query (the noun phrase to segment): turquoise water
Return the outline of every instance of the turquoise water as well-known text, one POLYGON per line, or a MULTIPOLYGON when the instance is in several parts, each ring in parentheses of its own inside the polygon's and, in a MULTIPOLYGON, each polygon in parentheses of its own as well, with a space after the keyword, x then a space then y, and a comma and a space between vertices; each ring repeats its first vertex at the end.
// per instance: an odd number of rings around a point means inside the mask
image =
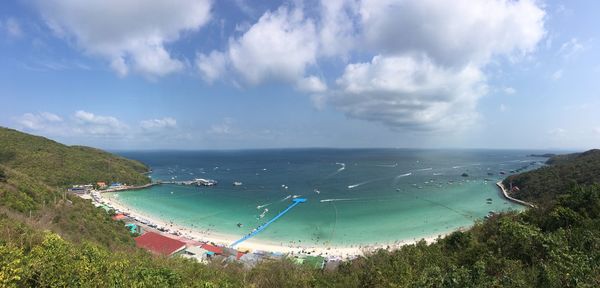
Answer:
POLYGON ((308 202, 299 205, 253 239, 286 245, 291 241, 307 245, 325 245, 344 246, 362 244, 379 244, 437 235, 471 225, 492 211, 519 210, 524 208, 502 198, 494 183, 503 177, 499 172, 540 167, 546 159, 526 156, 537 151, 368 149, 354 150, 308 149, 304 150, 267 150, 212 152, 129 152, 120 154, 144 162, 153 168, 153 180, 188 180, 196 178, 207 178, 219 181, 217 187, 201 187, 165 184, 142 190, 118 193, 121 202, 151 215, 186 226, 228 234, 243 236, 287 207, 293 195, 307 198, 308 202), (243 182, 242 186, 232 186, 233 181, 243 182))

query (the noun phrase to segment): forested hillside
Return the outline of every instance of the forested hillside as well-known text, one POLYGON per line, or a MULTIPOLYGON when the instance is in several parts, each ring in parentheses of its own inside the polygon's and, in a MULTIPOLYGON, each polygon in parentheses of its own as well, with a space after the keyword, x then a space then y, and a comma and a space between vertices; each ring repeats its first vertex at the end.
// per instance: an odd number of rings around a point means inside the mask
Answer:
POLYGON ((575 187, 583 185, 597 184, 600 183, 600 150, 595 149, 582 153, 578 153, 553 156, 547 162, 548 166, 532 171, 507 177, 503 182, 506 187, 510 187, 511 181, 513 186, 517 186, 518 190, 511 193, 514 197, 522 200, 539 204, 546 204, 554 202, 557 197, 570 191, 575 187))
POLYGON ((31 135, 14 130, 0 127, 0 165, 8 167, 41 181, 50 186, 57 187, 63 187, 74 184, 87 184, 99 181, 110 182, 118 181, 130 184, 144 184, 149 182, 148 178, 140 173, 148 171, 148 167, 138 161, 126 159, 94 148, 79 146, 67 146, 45 138, 31 135))

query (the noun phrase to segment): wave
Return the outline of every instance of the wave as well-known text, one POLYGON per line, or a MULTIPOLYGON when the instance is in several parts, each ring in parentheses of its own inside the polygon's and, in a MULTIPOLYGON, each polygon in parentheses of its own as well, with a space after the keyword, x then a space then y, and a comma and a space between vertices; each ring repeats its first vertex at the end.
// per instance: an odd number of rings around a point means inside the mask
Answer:
POLYGON ((443 175, 443 173, 433 173, 434 177, 435 176, 443 175))
POLYGON ((344 163, 339 162, 337 163, 336 164, 336 165, 340 165, 341 166, 336 172, 338 173, 344 170, 345 170, 346 166, 346 164, 344 163))
POLYGON ((292 196, 293 195, 289 195, 285 197, 280 200, 281 202, 291 198, 292 196))

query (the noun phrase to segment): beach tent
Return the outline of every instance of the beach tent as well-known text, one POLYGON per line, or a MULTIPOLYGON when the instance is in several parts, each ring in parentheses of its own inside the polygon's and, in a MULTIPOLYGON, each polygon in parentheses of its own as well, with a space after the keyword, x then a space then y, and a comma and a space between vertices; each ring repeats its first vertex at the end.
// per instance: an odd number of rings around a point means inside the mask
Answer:
POLYGON ((124 225, 129 229, 130 233, 138 233, 138 227, 137 225, 133 223, 129 223, 129 224, 124 225))

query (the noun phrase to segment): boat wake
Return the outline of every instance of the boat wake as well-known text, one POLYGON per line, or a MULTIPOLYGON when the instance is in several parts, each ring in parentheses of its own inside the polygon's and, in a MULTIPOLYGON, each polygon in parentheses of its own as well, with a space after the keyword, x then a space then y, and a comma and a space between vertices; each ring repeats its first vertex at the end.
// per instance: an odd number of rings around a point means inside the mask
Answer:
POLYGON ((429 171, 433 169, 434 168, 425 168, 421 169, 417 169, 416 171, 429 171))
POLYGON ((346 201, 348 201, 360 200, 360 198, 337 198, 335 199, 326 199, 320 200, 321 203, 328 202, 346 201))
POLYGON ((286 200, 291 198, 292 196, 293 195, 289 195, 285 197, 280 200, 280 202, 282 202, 286 200))
POLYGON ((395 179, 396 179, 409 176, 412 175, 412 172, 407 173, 403 174, 402 174, 395 177, 395 179))
POLYGON ((338 162, 334 164, 341 166, 336 170, 336 171, 326 176, 325 179, 330 178, 336 175, 346 169, 346 164, 344 163, 338 162))
POLYGON ((270 205, 274 203, 268 203, 266 204, 260 205, 256 207, 256 208, 260 210, 261 209, 270 205))
POLYGON ((364 182, 363 182, 347 186, 349 188, 347 189, 352 189, 363 185, 369 183, 373 181, 366 181, 364 182))
POLYGON ((268 207, 267 209, 266 207, 260 215, 259 214, 259 219, 264 218, 264 217, 269 211, 268 207))
POLYGON ((393 163, 395 164, 384 164, 374 165, 378 167, 394 168, 398 166, 398 163, 393 163))

